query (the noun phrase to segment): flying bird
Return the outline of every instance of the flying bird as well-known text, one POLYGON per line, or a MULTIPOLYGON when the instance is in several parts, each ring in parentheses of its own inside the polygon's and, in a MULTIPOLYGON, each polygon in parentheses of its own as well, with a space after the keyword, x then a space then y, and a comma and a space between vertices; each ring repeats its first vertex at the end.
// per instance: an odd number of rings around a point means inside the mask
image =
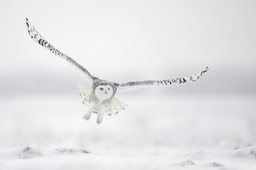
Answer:
POLYGON ((83 86, 79 85, 77 90, 82 98, 82 103, 87 106, 87 111, 82 118, 89 120, 92 113, 97 113, 97 124, 100 124, 103 120, 103 115, 105 114, 110 115, 117 114, 119 111, 124 110, 126 105, 115 97, 116 91, 127 91, 143 87, 154 86, 165 86, 175 84, 181 84, 189 82, 193 82, 200 78, 201 76, 209 70, 208 67, 196 74, 186 76, 178 78, 167 79, 163 80, 154 80, 136 81, 132 81, 123 83, 119 83, 103 80, 91 74, 88 70, 73 59, 67 55, 63 53, 56 48, 40 35, 38 31, 32 26, 26 17, 26 23, 28 32, 30 37, 36 42, 50 51, 54 54, 62 58, 70 63, 82 71, 91 85, 90 87, 83 86))

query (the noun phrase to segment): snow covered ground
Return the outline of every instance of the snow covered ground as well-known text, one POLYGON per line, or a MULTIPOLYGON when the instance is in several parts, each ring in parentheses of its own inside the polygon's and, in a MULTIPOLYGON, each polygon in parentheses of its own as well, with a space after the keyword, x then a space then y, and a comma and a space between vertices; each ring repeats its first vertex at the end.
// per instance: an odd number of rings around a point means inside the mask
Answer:
POLYGON ((89 121, 82 120, 82 116, 85 109, 81 102, 79 95, 47 96, 37 95, 14 97, 0 98, 0 170, 15 170, 19 169, 30 170, 35 169, 40 170, 58 170, 81 169, 100 170, 104 169, 115 170, 128 170, 135 169, 142 170, 199 169, 205 170, 209 169, 228 170, 256 170, 256 119, 255 106, 256 96, 208 96, 204 95, 200 96, 191 95, 185 96, 156 95, 151 93, 143 95, 120 95, 120 99, 129 105, 124 111, 113 117, 105 116, 102 124, 97 126, 95 114, 89 121))

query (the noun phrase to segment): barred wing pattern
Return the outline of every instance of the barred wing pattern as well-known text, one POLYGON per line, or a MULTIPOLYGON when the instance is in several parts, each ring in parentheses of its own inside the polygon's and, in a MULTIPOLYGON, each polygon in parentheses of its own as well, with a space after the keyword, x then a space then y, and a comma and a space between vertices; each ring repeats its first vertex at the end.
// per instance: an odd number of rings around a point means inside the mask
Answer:
POLYGON ((144 87, 148 86, 159 85, 165 86, 167 85, 178 84, 182 84, 188 82, 194 82, 199 79, 202 75, 208 71, 209 69, 207 66, 205 69, 196 74, 190 75, 184 77, 171 79, 161 80, 154 80, 138 81, 134 81, 123 83, 118 85, 118 90, 121 91, 126 91, 133 90, 144 87))
POLYGON ((95 77, 91 75, 89 71, 83 67, 78 63, 70 57, 63 53, 57 49, 41 36, 37 30, 32 26, 27 18, 26 19, 26 23, 28 32, 31 38, 42 46, 49 50, 54 54, 66 60, 70 63, 72 64, 82 71, 88 76, 88 80, 92 81, 95 77))

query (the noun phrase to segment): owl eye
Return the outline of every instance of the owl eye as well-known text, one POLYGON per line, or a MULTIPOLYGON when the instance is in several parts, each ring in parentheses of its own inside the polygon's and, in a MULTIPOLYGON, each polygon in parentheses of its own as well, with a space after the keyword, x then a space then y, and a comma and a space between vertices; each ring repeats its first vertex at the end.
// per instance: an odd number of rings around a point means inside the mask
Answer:
POLYGON ((100 90, 102 91, 103 89, 101 86, 100 90))

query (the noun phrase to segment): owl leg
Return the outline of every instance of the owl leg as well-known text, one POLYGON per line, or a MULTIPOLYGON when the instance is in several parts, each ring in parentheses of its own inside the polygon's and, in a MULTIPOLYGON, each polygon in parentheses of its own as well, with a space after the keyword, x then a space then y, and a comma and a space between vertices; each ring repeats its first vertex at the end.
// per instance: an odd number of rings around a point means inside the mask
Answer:
POLYGON ((101 106, 100 105, 99 112, 97 114, 97 124, 100 124, 103 120, 103 115, 106 111, 107 110, 107 106, 105 105, 101 106))
POLYGON ((93 109, 95 105, 95 103, 94 102, 90 102, 88 106, 88 110, 84 116, 83 117, 84 119, 89 120, 91 116, 92 111, 93 113, 93 109))
POLYGON ((103 120, 103 114, 99 113, 97 115, 97 124, 101 124, 101 123, 103 120))

